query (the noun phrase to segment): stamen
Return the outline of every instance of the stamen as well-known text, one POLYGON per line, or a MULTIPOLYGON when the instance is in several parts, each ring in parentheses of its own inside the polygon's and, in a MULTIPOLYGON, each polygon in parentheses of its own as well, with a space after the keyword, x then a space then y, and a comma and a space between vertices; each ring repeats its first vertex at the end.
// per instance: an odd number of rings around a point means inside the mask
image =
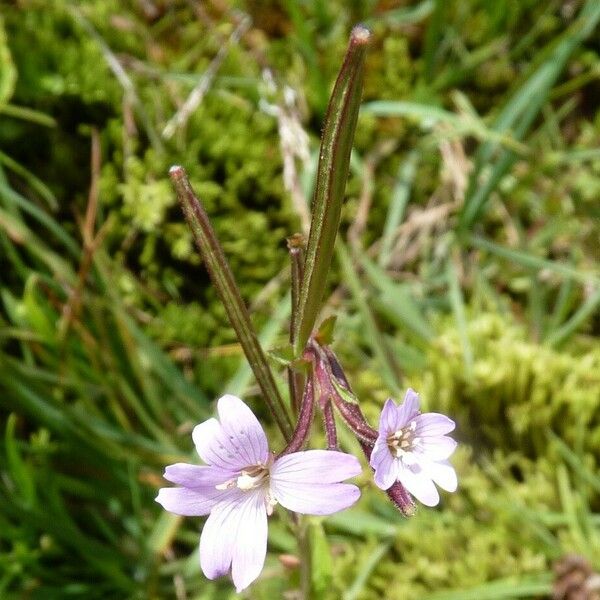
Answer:
POLYGON ((236 486, 236 481, 235 479, 231 479, 221 484, 216 485, 215 488, 218 490, 225 490, 230 489, 236 486))
POLYGON ((274 497, 272 494, 271 490, 269 489, 266 494, 265 499, 265 504, 267 515, 267 516, 271 516, 273 514, 274 508, 278 503, 278 502, 274 497))
POLYGON ((416 420, 412 420, 410 423, 401 429, 394 432, 388 436, 387 441, 388 446, 391 452, 395 457, 399 458, 411 452, 421 439, 414 436, 417 426, 416 420))

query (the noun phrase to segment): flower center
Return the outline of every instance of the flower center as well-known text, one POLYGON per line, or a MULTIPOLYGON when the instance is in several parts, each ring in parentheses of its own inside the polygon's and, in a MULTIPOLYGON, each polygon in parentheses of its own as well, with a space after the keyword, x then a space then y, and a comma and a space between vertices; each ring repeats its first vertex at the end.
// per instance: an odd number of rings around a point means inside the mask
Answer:
POLYGON ((411 452, 418 443, 419 439, 415 434, 417 425, 416 420, 412 420, 409 424, 391 434, 387 438, 387 444, 391 452, 394 456, 399 458, 411 452))
POLYGON ((261 464, 249 466, 241 470, 239 475, 221 484, 214 486, 219 490, 225 490, 237 488, 245 492, 255 490, 260 488, 264 490, 264 497, 265 507, 268 517, 272 514, 275 506, 278 502, 273 495, 269 485, 270 469, 273 459, 272 455, 265 465, 261 464))
POLYGON ((262 486, 268 483, 269 475, 269 468, 263 465, 255 465, 242 470, 240 475, 236 478, 236 486, 240 489, 246 491, 252 490, 262 486))

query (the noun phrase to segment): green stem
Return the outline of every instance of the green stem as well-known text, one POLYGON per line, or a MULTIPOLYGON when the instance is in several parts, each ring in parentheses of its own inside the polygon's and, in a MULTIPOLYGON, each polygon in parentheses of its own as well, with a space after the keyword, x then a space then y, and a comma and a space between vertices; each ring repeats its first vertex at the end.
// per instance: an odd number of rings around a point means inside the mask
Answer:
POLYGON ((294 339, 295 356, 300 356, 312 332, 319 311, 332 258, 335 240, 339 225, 341 208, 348 172, 350 157, 361 97, 365 56, 370 33, 365 27, 357 26, 352 31, 346 55, 331 96, 322 136, 315 192, 312 208, 313 212, 298 310, 299 318, 296 323, 294 339))
MULTIPOLYGON (((295 340, 296 325, 298 318, 298 308, 300 292, 304 273, 304 250, 305 244, 303 234, 295 234, 287 240, 291 266, 291 308, 290 341, 293 348, 295 340)), ((294 412, 294 415, 298 415, 301 405, 304 383, 304 377, 302 373, 288 366, 288 379, 290 398, 290 402, 294 412)))
POLYGON ((297 532, 297 539, 300 564, 300 577, 302 600, 311 600, 312 582, 312 556, 307 518, 302 515, 298 515, 297 532))
POLYGON ((293 431, 289 416, 280 395, 271 370, 251 322, 248 310, 242 299, 223 251, 208 217, 200 201, 195 194, 184 169, 180 166, 173 166, 170 170, 170 175, 187 221, 191 229, 212 281, 216 288, 247 359, 253 371, 266 402, 286 441, 290 440, 293 431))

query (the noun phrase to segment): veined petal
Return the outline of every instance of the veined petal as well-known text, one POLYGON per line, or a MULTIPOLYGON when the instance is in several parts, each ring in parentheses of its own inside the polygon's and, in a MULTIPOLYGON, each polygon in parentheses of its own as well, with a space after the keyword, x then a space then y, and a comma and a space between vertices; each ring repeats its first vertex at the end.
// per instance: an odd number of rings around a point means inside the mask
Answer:
POLYGON ((177 463, 172 465, 167 466, 164 473, 164 478, 171 482, 189 488, 214 487, 227 481, 236 476, 236 472, 230 471, 226 471, 217 467, 193 465, 184 463, 177 463))
POLYGON ((219 503, 211 512, 202 531, 200 541, 200 567, 208 579, 215 579, 228 573, 231 565, 238 524, 238 514, 243 492, 238 490, 238 495, 232 495, 224 502, 219 503))
POLYGON ((452 466, 448 461, 441 461, 439 462, 428 462, 425 464, 421 463, 424 472, 441 488, 449 492, 455 492, 457 488, 457 477, 456 472, 452 466))
POLYGON ((449 433, 455 429, 456 425, 454 421, 443 414, 437 413, 425 413, 416 417, 416 423, 417 425, 415 435, 422 437, 429 437, 440 436, 449 433))
POLYGON ((225 470, 239 471, 249 466, 266 463, 268 458, 268 447, 266 437, 262 428, 250 409, 238 397, 227 395, 221 398, 218 403, 218 410, 221 423, 216 419, 212 418, 196 426, 191 434, 199 455, 206 464, 225 470))
POLYGON ((218 503, 225 497, 228 492, 211 487, 192 489, 184 487, 176 488, 161 488, 155 500, 160 504, 168 511, 183 516, 202 516, 208 514, 213 508, 218 503))
POLYGON ((392 398, 388 398, 385 403, 380 416, 379 425, 379 436, 385 437, 394 432, 403 425, 398 426, 398 408, 392 398))
POLYGON ((191 434, 197 451, 201 459, 210 466, 214 466, 226 470, 238 471, 248 465, 240 463, 237 458, 226 445, 227 441, 226 437, 218 420, 214 418, 210 418, 196 426, 191 434))
POLYGON ((415 453, 425 455, 426 459, 432 461, 439 461, 447 459, 453 453, 457 446, 457 442, 453 439, 447 436, 437 436, 435 437, 425 437, 421 438, 415 448, 415 453))
POLYGON ((356 485, 340 483, 320 484, 300 483, 277 480, 271 480, 271 489, 276 500, 284 507, 297 513, 313 515, 328 515, 346 509, 357 501, 360 495, 360 491, 356 485))
POLYGON ((235 516, 239 521, 232 559, 232 577, 238 594, 258 577, 263 568, 266 554, 268 533, 267 518, 264 495, 260 493, 254 493, 240 505, 235 516))
POLYGON ((220 503, 212 511, 204 526, 200 541, 200 562, 202 570, 209 580, 227 574, 232 567, 232 575, 238 592, 251 583, 259 574, 263 566, 266 553, 267 531, 266 514, 263 490, 258 490, 250 493, 237 490, 224 502, 220 503))
POLYGON ((402 404, 397 409, 397 418, 395 430, 397 430, 407 425, 412 419, 418 415, 420 401, 419 396, 413 389, 409 388, 406 393, 402 404))
POLYGON ((388 450, 387 454, 382 454, 382 458, 376 466, 374 466, 375 473, 374 474, 374 480, 376 484, 380 489, 385 490, 389 489, 394 484, 397 479, 398 467, 398 460, 392 456, 392 455, 388 450))
POLYGON ((370 457, 370 466, 375 470, 374 478, 376 485, 381 489, 386 490, 396 481, 397 471, 394 458, 390 451, 385 438, 380 435, 376 442, 370 457))
POLYGON ((277 459, 271 469, 271 479, 277 481, 321 484, 336 483, 357 475, 361 472, 361 464, 355 456, 341 452, 330 450, 308 450, 289 454, 277 459))
POLYGON ((246 462, 246 466, 260 464, 265 464, 268 458, 268 442, 263 429, 258 420, 249 407, 240 399, 233 395, 227 394, 220 398, 217 405, 221 426, 229 441, 229 447, 234 450, 237 455, 246 462))
POLYGON ((398 479, 410 494, 426 506, 436 506, 439 502, 439 494, 432 480, 421 470, 415 472, 410 468, 400 465, 398 475, 398 479))
POLYGON ((375 469, 388 456, 392 456, 391 452, 387 444, 386 437, 379 435, 376 441, 372 451, 369 461, 371 466, 375 469))

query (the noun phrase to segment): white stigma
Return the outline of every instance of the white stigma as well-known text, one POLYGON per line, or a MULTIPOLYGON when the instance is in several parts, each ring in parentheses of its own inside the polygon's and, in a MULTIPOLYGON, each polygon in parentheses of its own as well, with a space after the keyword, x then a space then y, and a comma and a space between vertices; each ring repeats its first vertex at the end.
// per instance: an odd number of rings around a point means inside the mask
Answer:
POLYGON ((241 470, 238 476, 214 487, 219 490, 225 490, 237 488, 245 492, 248 492, 253 490, 262 489, 264 493, 264 497, 265 509, 268 516, 272 515, 274 508, 278 503, 270 487, 270 469, 274 460, 272 453, 265 464, 261 464, 249 466, 241 470))
POLYGON ((268 471, 262 471, 255 474, 251 471, 247 471, 243 470, 238 478, 237 476, 236 484, 238 488, 244 491, 248 491, 263 486, 268 478, 268 471))
POLYGON ((269 475, 269 467, 264 465, 254 465, 240 471, 240 475, 221 484, 216 485, 215 488, 219 490, 226 490, 236 487, 244 491, 248 491, 268 485, 269 475))

